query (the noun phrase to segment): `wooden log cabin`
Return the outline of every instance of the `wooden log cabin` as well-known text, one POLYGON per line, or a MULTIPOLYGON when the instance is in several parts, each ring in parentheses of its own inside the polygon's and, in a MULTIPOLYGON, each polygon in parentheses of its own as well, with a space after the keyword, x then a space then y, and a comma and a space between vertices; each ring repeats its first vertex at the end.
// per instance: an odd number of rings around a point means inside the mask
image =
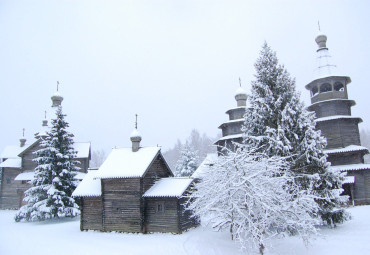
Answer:
POLYGON ((184 195, 190 192, 193 182, 193 178, 174 178, 173 174, 162 155, 159 147, 140 147, 141 138, 136 129, 131 136, 132 148, 113 149, 109 156, 97 171, 90 171, 73 193, 73 196, 82 198, 80 228, 81 230, 92 230, 142 233, 155 232, 162 232, 181 233, 189 228, 197 226, 198 222, 192 215, 190 211, 185 210, 186 199, 184 195))
MULTIPOLYGON (((7 146, 0 155, 0 166, 2 170, 0 193, 0 209, 18 209, 26 203, 23 200, 24 196, 24 192, 32 186, 30 182, 33 178, 34 170, 37 165, 33 160, 35 157, 35 152, 40 149, 40 143, 49 128, 48 126, 48 122, 45 118, 42 122, 41 130, 35 134, 34 139, 28 143, 24 137, 20 138, 20 146, 7 146)), ((79 163, 80 172, 77 175, 75 179, 82 180, 89 167, 89 162, 91 158, 91 149, 90 143, 77 143, 79 142, 73 144, 75 152, 77 152, 76 159, 79 163)), ((52 111, 61 104, 63 97, 57 93, 52 96, 52 111)))

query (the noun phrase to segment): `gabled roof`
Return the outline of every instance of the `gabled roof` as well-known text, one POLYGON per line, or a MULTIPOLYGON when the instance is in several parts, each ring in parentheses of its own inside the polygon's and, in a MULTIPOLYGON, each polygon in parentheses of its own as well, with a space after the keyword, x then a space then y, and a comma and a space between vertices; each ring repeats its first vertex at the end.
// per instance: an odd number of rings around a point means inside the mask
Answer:
MULTIPOLYGON (((90 158, 90 150, 91 144, 88 142, 75 142, 73 145, 74 150, 77 152, 76 158, 90 158)), ((24 149, 18 154, 20 157, 24 154, 31 149, 36 145, 39 144, 41 139, 36 139, 38 140, 34 140, 32 143, 27 146, 21 147, 24 149)))
POLYGON ((0 167, 15 168, 21 168, 22 163, 22 159, 18 157, 14 158, 9 158, 0 164, 0 167))
POLYGON ((205 158, 201 164, 192 175, 191 177, 194 178, 202 178, 206 173, 212 166, 216 161, 217 161, 218 157, 216 153, 210 153, 212 154, 207 154, 206 158, 205 158))
POLYGON ((98 171, 94 170, 88 172, 83 179, 81 183, 80 183, 72 194, 73 197, 96 197, 101 196, 101 180, 99 179, 95 179, 95 177, 97 172, 98 171))
POLYGON ((4 159, 5 158, 17 158, 20 153, 28 147, 27 145, 23 146, 23 147, 12 145, 8 146, 6 146, 0 155, 0 158, 4 159))
POLYGON ((24 146, 24 150, 23 150, 17 155, 20 157, 32 148, 40 142, 40 139, 33 139, 31 143, 28 146, 24 146))
POLYGON ((90 142, 75 142, 73 146, 75 151, 77 151, 77 155, 76 158, 90 158, 91 145, 90 142))
POLYGON ((143 197, 181 197, 193 181, 194 180, 193 178, 185 177, 171 177, 169 178, 163 178, 159 180, 147 191, 143 194, 143 197))
POLYGON ((136 177, 141 178, 145 173, 154 160, 160 152, 160 147, 141 147, 137 152, 133 152, 131 148, 127 148, 113 149, 99 169, 95 177, 101 179, 120 178, 134 178, 136 177))

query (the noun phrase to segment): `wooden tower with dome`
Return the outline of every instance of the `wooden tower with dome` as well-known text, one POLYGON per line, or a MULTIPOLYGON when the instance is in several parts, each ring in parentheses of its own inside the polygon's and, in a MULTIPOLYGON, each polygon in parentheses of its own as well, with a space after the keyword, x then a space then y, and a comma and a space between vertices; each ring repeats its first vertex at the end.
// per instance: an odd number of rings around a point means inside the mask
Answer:
POLYGON ((228 150, 235 151, 235 143, 242 143, 242 130, 241 130, 244 120, 244 115, 246 110, 247 94, 244 89, 240 86, 237 90, 235 95, 235 99, 237 103, 236 107, 229 110, 225 113, 229 115, 229 120, 221 124, 218 128, 222 130, 222 137, 215 142, 217 149, 218 154, 225 153, 223 150, 228 150))
POLYGON ((327 40, 327 36, 323 34, 319 34, 315 40, 318 46, 317 53, 317 66, 315 70, 315 79, 304 87, 311 92, 311 104, 307 109, 316 113, 316 128, 320 130, 327 140, 327 147, 325 152, 328 154, 328 161, 331 162, 331 168, 337 170, 347 173, 343 187, 344 189, 344 194, 349 195, 353 204, 357 205, 370 203, 370 164, 364 164, 364 155, 369 153, 368 149, 361 145, 358 124, 362 122, 362 119, 351 115, 351 107, 355 105, 355 101, 348 98, 348 86, 351 82, 350 77, 341 74, 333 63, 326 44, 327 40))

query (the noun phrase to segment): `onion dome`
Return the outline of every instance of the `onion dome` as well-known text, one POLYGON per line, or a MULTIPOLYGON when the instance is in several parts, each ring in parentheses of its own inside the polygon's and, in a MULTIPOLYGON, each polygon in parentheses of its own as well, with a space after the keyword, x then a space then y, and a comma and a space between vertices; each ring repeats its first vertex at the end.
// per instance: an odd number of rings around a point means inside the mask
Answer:
POLYGON ((63 100, 63 97, 59 94, 58 90, 57 93, 56 91, 52 97, 51 96, 52 102, 52 107, 56 107, 60 106, 63 100))
POLYGON ((132 143, 132 151, 134 152, 138 151, 140 147, 140 143, 142 139, 141 135, 140 134, 136 128, 132 131, 132 132, 130 136, 130 139, 132 143))
POLYGON ((24 147, 26 142, 25 135, 24 137, 25 130, 23 127, 23 134, 21 138, 19 139, 20 143, 20 147, 24 147))

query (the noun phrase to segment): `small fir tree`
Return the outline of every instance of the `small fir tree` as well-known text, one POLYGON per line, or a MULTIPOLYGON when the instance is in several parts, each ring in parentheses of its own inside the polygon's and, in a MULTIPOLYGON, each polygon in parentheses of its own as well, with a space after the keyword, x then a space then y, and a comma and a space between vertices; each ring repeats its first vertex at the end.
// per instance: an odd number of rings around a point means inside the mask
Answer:
POLYGON ((197 169, 198 165, 199 158, 196 151, 187 143, 186 143, 182 149, 181 153, 180 158, 177 163, 175 172, 175 176, 191 176, 194 172, 197 169))
POLYGON ((37 165, 32 183, 34 186, 25 192, 25 200, 27 204, 21 207, 17 213, 15 219, 17 221, 25 220, 30 221, 42 220, 59 217, 73 217, 79 214, 79 208, 75 201, 71 196, 76 186, 74 178, 76 174, 78 161, 75 161, 76 153, 73 149, 73 135, 66 130, 70 126, 64 119, 66 115, 63 115, 61 105, 56 109, 56 118, 52 120, 52 125, 51 130, 47 132, 47 136, 43 137, 40 143, 41 149, 35 152, 37 165))
POLYGON ((333 224, 341 222, 346 218, 345 211, 336 209, 347 199, 340 196, 343 177, 340 172, 335 172, 329 169, 330 164, 326 160, 327 155, 323 152, 327 142, 319 130, 315 130, 314 114, 306 110, 300 99, 300 95, 295 88, 295 80, 291 78, 284 66, 278 64, 276 53, 265 43, 255 64, 256 72, 256 79, 252 84, 251 95, 249 99, 250 105, 246 112, 243 131, 245 147, 254 152, 263 152, 270 156, 279 156, 286 157, 288 164, 285 171, 291 171, 295 177, 302 190, 307 190, 313 183, 315 200, 320 207, 320 216, 326 223, 333 224))

